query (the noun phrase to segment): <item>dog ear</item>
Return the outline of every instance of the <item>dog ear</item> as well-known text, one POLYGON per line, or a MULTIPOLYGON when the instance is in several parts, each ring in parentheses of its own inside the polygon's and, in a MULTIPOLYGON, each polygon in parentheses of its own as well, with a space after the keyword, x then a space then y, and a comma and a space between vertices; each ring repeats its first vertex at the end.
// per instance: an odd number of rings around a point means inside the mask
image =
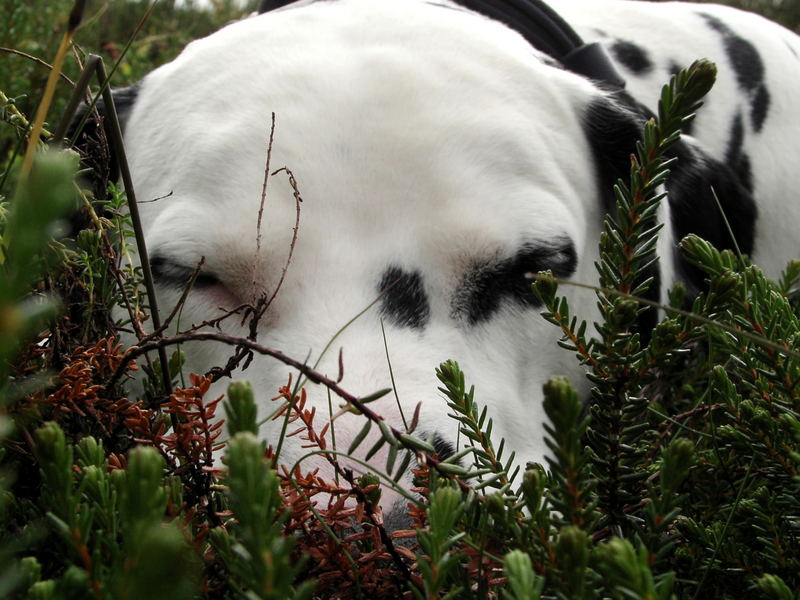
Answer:
MULTIPOLYGON (((80 105, 71 119, 65 138, 81 155, 85 168, 91 168, 94 172, 94 176, 103 175, 109 181, 115 181, 119 175, 117 158, 111 142, 110 130, 106 122, 108 110, 104 101, 101 97, 93 108, 85 103, 80 105), (98 151, 102 152, 106 156, 98 156, 98 151)), ((138 93, 138 83, 128 87, 111 90, 118 119, 123 133, 128 118, 138 93)))
MULTIPOLYGON (((115 182, 119 177, 118 156, 113 144, 107 121, 107 107, 101 97, 93 108, 86 104, 81 104, 71 119, 65 138, 80 155, 81 169, 85 171, 84 177, 88 183, 94 198, 105 198, 109 182, 115 182)), ((138 83, 128 87, 113 90, 112 94, 117 115, 122 131, 124 129, 138 93, 138 83)), ((73 218, 72 229, 76 232, 88 226, 87 216, 78 214, 73 218)))
MULTIPOLYGON (((646 109, 637 104, 626 92, 619 90, 613 93, 599 97, 589 104, 584 115, 583 126, 594 160, 598 179, 597 184, 605 212, 612 215, 616 214, 616 202, 614 187, 618 180, 629 182, 631 166, 631 155, 636 152, 636 145, 642 138, 644 123, 648 117, 646 109)), ((661 300, 661 273, 659 263, 652 263, 641 276, 641 281, 652 277, 652 282, 645 295, 647 299, 657 302, 661 300)), ((636 328, 644 341, 649 340, 650 333, 657 323, 659 313, 653 308, 648 308, 639 314, 636 328)))
POLYGON ((631 156, 636 150, 636 143, 642 139, 643 125, 648 117, 647 111, 639 105, 624 91, 618 91, 613 94, 597 98, 588 105, 584 114, 583 127, 593 155, 599 179, 598 183, 606 212, 614 214, 616 203, 613 188, 618 180, 628 181, 631 167, 631 156))
MULTIPOLYGON (((671 168, 666 182, 671 222, 667 226, 671 228, 676 247, 675 263, 681 279, 687 286, 687 297, 692 298, 705 287, 705 276, 699 269, 687 263, 678 253, 677 243, 687 235, 695 234, 710 242, 720 250, 739 248, 744 255, 752 252, 757 209, 748 181, 749 169, 734 170, 728 165, 711 157, 693 137, 685 135, 670 150, 669 155, 678 159, 671 168)), ((615 209, 613 186, 618 179, 629 181, 630 157, 642 135, 644 121, 652 116, 648 110, 637 103, 623 91, 592 101, 584 115, 584 127, 598 170, 606 211, 613 213, 615 209)))
MULTIPOLYGON (((746 179, 748 173, 734 171, 732 167, 709 156, 694 138, 686 136, 672 148, 672 155, 678 159, 667 181, 667 187, 673 234, 676 243, 688 235, 693 233, 711 243, 718 249, 739 249, 744 255, 750 255, 753 249, 756 221, 758 213, 755 201, 746 179)), ((690 264, 678 256, 676 262, 683 280, 687 285, 688 296, 692 297, 705 286, 704 281, 706 277, 700 269, 690 264)))

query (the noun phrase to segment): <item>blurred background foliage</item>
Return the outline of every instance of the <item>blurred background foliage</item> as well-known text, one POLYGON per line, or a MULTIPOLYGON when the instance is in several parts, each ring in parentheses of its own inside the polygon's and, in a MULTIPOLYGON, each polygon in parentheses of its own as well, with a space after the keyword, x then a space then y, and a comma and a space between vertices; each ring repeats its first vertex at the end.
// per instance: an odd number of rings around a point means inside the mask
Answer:
MULTIPOLYGON (((40 99, 49 71, 49 67, 64 31, 73 0, 3 0, 0 21, 0 137, 0 175, 5 171, 16 154, 21 132, 12 119, 16 108, 23 115, 32 115, 40 99)), ((208 35, 224 25, 245 15, 258 4, 258 0, 159 0, 122 59, 113 77, 114 86, 124 86, 137 80, 155 67, 173 59, 189 41, 208 35)), ((76 34, 75 42, 84 52, 101 54, 109 66, 117 62, 152 3, 151 0, 88 0, 83 23, 76 34)), ((63 79, 59 83, 54 104, 49 114, 52 121, 59 118, 71 91, 71 85, 63 79)), ((74 81, 79 74, 83 57, 79 53, 67 59, 63 71, 65 76, 74 81)))

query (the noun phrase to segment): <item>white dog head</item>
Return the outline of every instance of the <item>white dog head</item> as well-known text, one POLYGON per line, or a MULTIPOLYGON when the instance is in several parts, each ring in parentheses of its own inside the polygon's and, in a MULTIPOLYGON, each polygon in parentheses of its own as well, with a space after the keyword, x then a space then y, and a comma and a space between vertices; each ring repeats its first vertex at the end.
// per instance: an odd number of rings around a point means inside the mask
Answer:
MULTIPOLYGON (((446 358, 458 361, 494 420, 494 435, 516 451, 520 464, 544 459, 542 385, 553 374, 577 374, 577 362, 554 344, 560 333, 543 319, 530 287, 530 274, 549 268, 559 277, 591 282, 598 231, 608 187, 597 159, 599 144, 620 146, 600 154, 619 157, 624 170, 638 127, 629 115, 589 81, 551 65, 516 32, 474 13, 425 1, 343 0, 303 4, 239 22, 189 46, 175 61, 149 74, 127 98, 126 146, 139 200, 162 199, 140 205, 162 308, 173 306, 201 257, 206 263, 181 313, 179 327, 200 323, 240 304, 275 295, 260 324, 258 342, 313 365, 334 378, 338 371, 338 350, 342 347, 345 367, 342 387, 359 396, 390 386, 390 364, 398 396, 388 395, 370 406, 399 428, 421 402, 418 433, 433 435, 444 453, 453 452, 458 429, 437 389, 435 367, 446 358), (294 174, 302 201, 299 231, 285 278, 276 294, 291 249, 296 212, 295 194, 285 171, 268 177, 260 230, 258 226, 272 113, 276 119, 269 170, 287 167, 294 174), (341 332, 325 355, 322 350, 343 326, 371 306, 341 332)), ((258 356, 241 376, 253 382, 264 420, 277 406, 269 401, 293 370, 275 360, 258 356)), ((187 370, 202 372, 225 363, 232 349, 220 343, 198 342, 186 345, 187 370)), ((345 449, 364 423, 362 417, 348 414, 335 422, 338 447, 345 449)), ((326 388, 308 385, 309 403, 316 406, 321 429, 329 412, 326 388)), ((281 462, 290 465, 306 454, 298 438, 285 441, 281 462)), ((274 445, 282 423, 266 419, 261 433, 274 445)), ((237 336, 249 333, 234 319, 226 320, 226 331, 237 336)), ((586 315, 593 298, 569 292, 586 315)), ((310 464, 329 467, 317 456, 310 464)))

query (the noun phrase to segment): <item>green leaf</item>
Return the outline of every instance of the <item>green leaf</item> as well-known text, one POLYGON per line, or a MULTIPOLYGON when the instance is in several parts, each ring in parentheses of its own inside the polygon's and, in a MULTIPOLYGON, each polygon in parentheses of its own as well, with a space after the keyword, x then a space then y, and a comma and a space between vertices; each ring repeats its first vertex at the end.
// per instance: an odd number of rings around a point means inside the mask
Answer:
POLYGON ((248 432, 258 435, 257 416, 258 411, 255 403, 253 390, 251 384, 245 380, 229 384, 227 392, 227 398, 224 402, 224 408, 226 416, 226 422, 229 436, 233 437, 240 432, 248 432))
POLYGON ((544 578, 538 576, 534 573, 530 556, 520 550, 513 550, 504 556, 503 565, 509 588, 503 591, 505 600, 539 600, 544 583, 544 578))

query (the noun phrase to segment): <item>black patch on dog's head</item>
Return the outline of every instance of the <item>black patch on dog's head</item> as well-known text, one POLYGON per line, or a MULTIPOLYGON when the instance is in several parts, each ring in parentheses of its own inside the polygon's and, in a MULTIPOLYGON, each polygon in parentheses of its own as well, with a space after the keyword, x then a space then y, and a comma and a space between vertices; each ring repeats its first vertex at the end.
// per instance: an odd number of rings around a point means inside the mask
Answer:
MULTIPOLYGON (((679 142, 674 148, 674 154, 678 159, 667 181, 667 186, 673 231, 676 242, 692 232, 710 242, 719 249, 733 249, 737 245, 743 254, 750 254, 753 248, 755 225, 757 217, 757 209, 751 193, 734 170, 736 166, 722 163, 711 158, 695 146, 690 146, 685 142, 679 142), (725 221, 726 217, 736 243, 732 240, 725 221), (719 200, 724 216, 717 204, 714 193, 719 200)), ((704 287, 705 274, 678 256, 678 265, 691 297, 704 287)))
POLYGON ((124 133, 128 118, 134 105, 139 93, 140 83, 138 82, 127 87, 112 90, 112 94, 114 102, 121 128, 124 133))
POLYGON ((755 92, 751 102, 751 118, 755 132, 760 132, 766 119, 771 100, 771 98, 766 86, 762 84, 755 92))
POLYGON ((379 292, 383 294, 380 311, 383 316, 399 327, 407 327, 417 329, 423 329, 430 319, 430 308, 420 272, 407 272, 396 266, 391 266, 384 272, 379 287, 379 292))
POLYGON ((654 66, 645 49, 631 42, 617 39, 610 47, 611 52, 616 59, 631 72, 637 75, 644 75, 651 71, 654 66))
MULTIPOLYGON (((130 86, 112 90, 114 105, 122 132, 124 133, 128 118, 138 96, 140 85, 140 81, 130 86)), ((81 136, 89 134, 97 128, 97 120, 92 118, 93 114, 88 104, 81 104, 72 119, 66 135, 68 141, 74 141, 78 147, 81 136)), ((100 98, 95 105, 97 113, 103 123, 104 130, 108 139, 108 128, 105 122, 107 118, 107 110, 104 99, 100 98)))
POLYGON ((752 122, 755 131, 760 131, 766 119, 770 102, 770 95, 765 83, 765 68, 764 63, 755 46, 749 41, 741 37, 717 17, 704 13, 699 14, 707 22, 710 27, 721 35, 726 52, 735 72, 739 87, 750 96, 752 122))
POLYGON ((706 13, 700 13, 701 17, 706 21, 711 28, 722 36, 726 52, 734 68, 738 83, 742 89, 752 91, 764 80, 764 65, 759 53, 752 43, 738 35, 717 17, 706 13))
POLYGON ((577 256, 573 243, 567 238, 559 238, 545 245, 524 245, 513 258, 490 260, 475 264, 468 270, 453 297, 451 304, 453 318, 466 320, 471 326, 488 320, 500 307, 505 300, 513 300, 522 306, 535 307, 542 306, 531 290, 532 274, 550 269, 556 278, 566 278, 574 273, 577 263, 577 256))
POLYGON ((432 444, 439 459, 440 460, 446 460, 455 453, 455 449, 454 445, 437 434, 434 434, 432 444))
POLYGON ((752 192, 753 188, 751 163, 749 157, 742 150, 745 132, 744 131, 744 118, 740 112, 734 119, 731 126, 731 134, 726 155, 726 163, 731 170, 737 174, 737 179, 748 192, 752 192))

